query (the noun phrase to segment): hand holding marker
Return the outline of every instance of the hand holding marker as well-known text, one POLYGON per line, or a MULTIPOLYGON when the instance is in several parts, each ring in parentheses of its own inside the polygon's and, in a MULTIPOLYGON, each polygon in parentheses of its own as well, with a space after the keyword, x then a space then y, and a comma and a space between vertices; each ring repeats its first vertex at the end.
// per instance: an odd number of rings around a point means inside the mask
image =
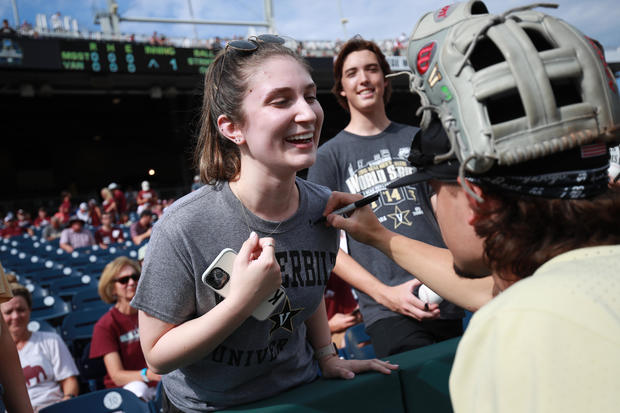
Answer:
MULTIPOLYGON (((369 204, 375 201, 379 198, 379 193, 375 193, 348 205, 344 207, 331 212, 331 214, 343 215, 369 204)), ((326 216, 323 216, 312 223, 315 225, 326 221, 326 216)))

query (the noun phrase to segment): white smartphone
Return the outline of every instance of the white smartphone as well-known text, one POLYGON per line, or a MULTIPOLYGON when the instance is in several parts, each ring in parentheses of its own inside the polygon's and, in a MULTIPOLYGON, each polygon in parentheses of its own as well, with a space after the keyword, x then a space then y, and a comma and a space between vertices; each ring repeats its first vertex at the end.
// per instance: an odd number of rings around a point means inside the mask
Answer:
MULTIPOLYGON (((209 266, 202 275, 202 282, 224 298, 228 295, 230 288, 230 277, 232 273, 233 263, 237 253, 233 250, 229 248, 224 248, 218 255, 209 266)), ((280 304, 286 296, 285 290, 280 286, 272 296, 258 306, 252 314, 253 317, 262 321, 268 318, 280 304)))

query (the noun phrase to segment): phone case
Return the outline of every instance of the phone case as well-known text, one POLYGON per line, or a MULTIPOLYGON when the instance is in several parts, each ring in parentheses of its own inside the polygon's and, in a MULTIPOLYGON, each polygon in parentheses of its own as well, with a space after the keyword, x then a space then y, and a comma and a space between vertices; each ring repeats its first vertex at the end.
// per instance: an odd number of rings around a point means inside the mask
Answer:
MULTIPOLYGON (((237 253, 233 250, 229 248, 224 248, 218 255, 209 266, 202 275, 202 282, 224 298, 228 295, 230 287, 230 277, 232 273, 233 263, 237 253)), ((251 315, 261 321, 267 319, 280 304, 286 296, 285 290, 280 286, 272 296, 258 306, 251 315)))

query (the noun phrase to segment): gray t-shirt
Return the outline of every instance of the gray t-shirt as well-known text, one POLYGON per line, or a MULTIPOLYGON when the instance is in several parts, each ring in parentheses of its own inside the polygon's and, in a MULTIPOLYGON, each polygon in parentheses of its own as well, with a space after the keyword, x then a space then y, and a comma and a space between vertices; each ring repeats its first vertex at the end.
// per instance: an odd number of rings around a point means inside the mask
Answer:
POLYGON ((281 223, 262 220, 247 210, 243 215, 241 203, 231 191, 228 183, 202 187, 180 199, 170 206, 154 228, 133 306, 167 323, 178 324, 204 315, 222 299, 200 281, 202 274, 223 248, 238 250, 249 235, 248 225, 261 236, 266 236, 275 230, 276 257, 282 268, 282 284, 288 296, 270 318, 261 322, 251 317, 219 346, 202 360, 165 375, 162 381, 167 395, 174 405, 184 411, 204 411, 260 400, 315 379, 319 368, 313 358, 313 350, 307 340, 305 321, 314 313, 323 298, 323 292, 336 258, 338 245, 337 232, 322 225, 312 226, 309 221, 320 218, 330 191, 318 185, 297 179, 300 196, 299 209, 291 218, 281 223))
MULTIPOLYGON (((418 128, 392 122, 383 132, 372 136, 361 136, 342 131, 319 148, 315 164, 309 169, 308 180, 326 186, 332 190, 367 195, 380 192, 380 198, 370 205, 381 223, 390 230, 405 236, 439 247, 445 247, 430 204, 431 188, 425 183, 393 189, 385 189, 388 183, 412 172, 412 167, 407 160, 412 140, 418 128)), ((412 279, 412 275, 374 248, 347 237, 347 242, 350 255, 377 278, 387 285, 393 286, 401 284, 412 279)), ((360 306, 366 327, 381 319, 395 316, 394 312, 378 303, 365 293, 358 291, 360 306)), ((444 300, 440 305, 442 319, 454 319, 463 317, 463 310, 444 300)))

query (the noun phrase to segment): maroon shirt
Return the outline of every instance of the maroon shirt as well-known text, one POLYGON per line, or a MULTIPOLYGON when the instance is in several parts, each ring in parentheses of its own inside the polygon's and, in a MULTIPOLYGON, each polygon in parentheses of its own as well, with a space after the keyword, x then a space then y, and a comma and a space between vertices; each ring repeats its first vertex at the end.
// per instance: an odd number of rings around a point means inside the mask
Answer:
MULTIPOLYGON (((138 314, 127 315, 123 314, 114 307, 113 307, 101 317, 94 327, 90 351, 90 358, 102 357, 107 354, 114 352, 119 353, 121 359, 122 365, 125 370, 140 370, 147 367, 140 345, 138 327, 138 314)), ((112 380, 108 373, 105 375, 104 382, 106 388, 119 387, 112 380)), ((152 381, 148 386, 156 386, 157 382, 152 381)))

